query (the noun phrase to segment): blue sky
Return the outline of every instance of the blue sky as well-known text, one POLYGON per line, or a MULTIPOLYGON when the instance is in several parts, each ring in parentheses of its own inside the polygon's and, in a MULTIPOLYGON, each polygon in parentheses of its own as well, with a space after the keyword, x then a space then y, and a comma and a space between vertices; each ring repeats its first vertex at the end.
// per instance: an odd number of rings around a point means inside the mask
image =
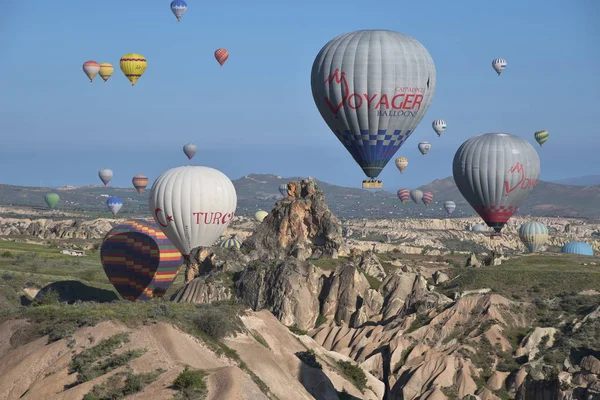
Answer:
POLYGON ((96 173, 101 167, 114 169, 114 186, 130 186, 133 174, 144 173, 153 181, 163 170, 188 163, 181 149, 186 142, 194 142, 200 148, 192 164, 215 167, 234 179, 249 173, 271 173, 286 176, 312 176, 334 184, 359 187, 365 175, 322 120, 313 101, 310 86, 310 66, 321 47, 337 35, 358 29, 391 29, 416 37, 428 50, 436 63, 437 87, 433 103, 418 128, 396 155, 409 157, 409 167, 401 176, 391 161, 380 176, 387 190, 417 186, 451 175, 451 161, 458 146, 472 135, 496 131, 510 132, 533 141, 533 131, 547 128, 552 136, 542 149, 536 146, 542 162, 541 179, 548 180, 600 173, 598 124, 600 45, 600 3, 595 0, 506 0, 502 2, 429 0, 408 2, 347 0, 265 1, 230 0, 215 2, 188 0, 189 9, 179 24, 169 9, 170 1, 142 0, 60 3, 43 0, 28 0, 26 9, 16 1, 3 4, 0 10, 0 176, 0 183, 40 186, 86 185, 100 183, 96 173), (132 52, 145 55, 149 68, 133 89, 117 66, 121 55, 132 52), (89 59, 114 64, 115 73, 105 85, 99 76, 90 85, 80 66, 89 59), (509 68, 498 78, 490 65, 495 57, 507 58, 509 68), (213 51, 221 46, 229 50, 230 58, 222 69, 213 58, 213 51), (449 127, 439 139, 430 127, 432 119, 445 118, 449 127), (417 150, 418 141, 431 141, 433 148, 425 158, 417 150))

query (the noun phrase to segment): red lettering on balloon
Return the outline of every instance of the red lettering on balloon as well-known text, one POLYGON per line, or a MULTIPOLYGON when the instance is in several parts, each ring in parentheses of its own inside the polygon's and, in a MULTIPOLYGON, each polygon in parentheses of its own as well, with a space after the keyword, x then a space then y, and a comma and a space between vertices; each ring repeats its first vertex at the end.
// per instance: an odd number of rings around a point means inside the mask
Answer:
POLYGON ((359 109, 362 105, 363 101, 361 96, 357 94, 352 94, 352 95, 348 97, 347 102, 349 108, 356 110, 358 107, 359 109), (351 99, 354 99, 354 102, 351 102, 351 99))
POLYGON ((233 217, 234 217, 234 213, 228 213, 224 214, 221 212, 195 212, 191 213, 196 217, 196 224, 215 225, 220 225, 220 224, 224 225, 230 222, 233 217))
MULTIPOLYGON (((406 95, 402 94, 396 94, 392 99, 392 108, 395 109, 399 110, 400 109, 403 107, 403 97, 406 95), (396 106, 395 104, 397 99, 400 99, 400 104, 396 106)), ((410 96, 409 94, 408 96, 410 96)))
POLYGON ((525 179, 525 173, 524 166, 518 161, 514 166, 509 169, 508 174, 517 173, 520 175, 518 182, 515 185, 511 187, 507 179, 504 182, 504 186, 505 196, 508 196, 512 192, 524 184, 525 179))

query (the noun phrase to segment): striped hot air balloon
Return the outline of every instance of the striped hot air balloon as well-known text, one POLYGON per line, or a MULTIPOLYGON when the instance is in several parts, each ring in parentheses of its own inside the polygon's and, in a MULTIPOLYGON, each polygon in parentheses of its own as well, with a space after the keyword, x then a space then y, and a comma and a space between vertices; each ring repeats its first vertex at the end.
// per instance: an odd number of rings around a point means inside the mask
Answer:
POLYGON ((133 177, 132 181, 133 185, 138 192, 139 193, 140 193, 144 192, 149 182, 147 176, 146 176, 142 174, 138 174, 133 177))
POLYGON ((422 197, 422 201, 425 205, 427 208, 429 205, 433 200, 434 196, 432 192, 424 192, 422 197))
POLYGON ((143 75, 147 67, 147 61, 144 56, 135 53, 131 53, 123 56, 120 60, 120 67, 122 71, 128 79, 132 84, 133 87, 139 78, 143 75))
POLYGON ((397 191, 397 196, 402 203, 403 204, 407 202, 410 198, 410 190, 406 189, 401 189, 397 191))
POLYGON ((237 248, 241 248, 242 244, 242 243, 238 238, 237 240, 237 235, 233 234, 229 239, 226 239, 220 242, 219 247, 226 248, 236 247, 237 248))
POLYGON ((444 204, 444 208, 448 215, 451 215, 454 211, 456 209, 456 205, 454 201, 445 201, 444 204))
POLYGON ((99 70, 99 74, 104 81, 106 84, 106 82, 114 72, 114 68, 112 64, 104 62, 99 64, 100 69, 99 70))
POLYGON ((576 254, 580 255, 593 256, 594 254, 593 248, 588 244, 584 242, 569 242, 564 244, 560 251, 563 253, 576 254))
POLYGON ((518 233, 521 240, 531 253, 536 252, 547 242, 548 238, 548 230, 546 226, 538 222, 528 222, 520 226, 518 233))
POLYGON ((175 279, 182 263, 182 255, 165 235, 154 221, 143 219, 135 219, 115 226, 106 236, 101 247, 101 260, 106 274, 111 282, 122 297, 130 301, 150 299, 163 296, 175 279))
POLYGON ((395 164, 398 169, 400 172, 401 174, 407 168, 408 164, 408 159, 404 157, 399 157, 395 160, 395 164))
POLYGON ((287 197, 288 197, 288 184, 281 184, 278 189, 282 196, 287 197))
POLYGON ((229 52, 226 49, 222 48, 218 48, 214 53, 214 55, 216 59, 221 66, 223 66, 225 62, 226 62, 229 56, 229 52))
POLYGON ((507 66, 507 62, 505 59, 501 58, 497 58, 492 61, 492 66, 499 76, 501 75, 501 74, 507 66))
POLYGON ((534 133, 534 137, 540 146, 544 146, 542 145, 548 140, 549 136, 549 135, 548 131, 544 130, 542 130, 534 133))
POLYGON ((93 81, 93 80, 100 70, 100 66, 98 62, 90 60, 91 61, 86 61, 83 65, 83 70, 86 75, 90 80, 90 83, 94 82, 93 81))
POLYGON ((432 126, 439 138, 441 135, 445 130, 447 126, 446 122, 445 121, 440 119, 437 119, 433 121, 432 126))
POLYGON ((173 0, 170 5, 171 10, 179 22, 180 22, 182 17, 185 13, 187 10, 187 3, 183 0, 173 0))

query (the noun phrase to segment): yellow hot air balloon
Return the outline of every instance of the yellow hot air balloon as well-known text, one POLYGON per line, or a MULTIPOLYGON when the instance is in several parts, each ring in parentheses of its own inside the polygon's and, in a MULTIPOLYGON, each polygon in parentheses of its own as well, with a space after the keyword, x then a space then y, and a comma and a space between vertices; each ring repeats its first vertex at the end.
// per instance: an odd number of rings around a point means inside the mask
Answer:
POLYGON ((109 63, 104 62, 99 64, 100 67, 99 74, 104 81, 105 82, 108 80, 113 73, 114 69, 113 65, 109 63))
POLYGON ((147 62, 144 56, 139 54, 131 53, 123 56, 120 61, 120 67, 122 71, 132 84, 133 87, 139 79, 145 71, 147 67, 147 62))

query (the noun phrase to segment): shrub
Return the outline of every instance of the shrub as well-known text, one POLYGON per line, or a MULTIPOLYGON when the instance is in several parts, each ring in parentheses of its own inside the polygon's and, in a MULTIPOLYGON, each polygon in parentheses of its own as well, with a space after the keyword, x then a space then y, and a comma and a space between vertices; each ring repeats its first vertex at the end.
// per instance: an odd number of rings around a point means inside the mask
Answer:
POLYGON ((367 380, 366 376, 363 370, 358 366, 350 362, 346 361, 338 361, 338 365, 342 373, 353 385, 362 392, 366 388, 367 380))
POLYGON ((227 336, 241 331, 242 327, 237 308, 224 306, 216 308, 209 305, 200 307, 199 308, 194 318, 194 323, 197 329, 198 329, 214 339, 221 339, 227 336))
POLYGON ((322 365, 318 362, 314 353, 312 349, 307 351, 301 352, 296 352, 295 354, 302 362, 308 366, 313 368, 322 369, 322 365))
POLYGON ((207 389, 207 386, 205 380, 207 373, 201 370, 191 370, 187 365, 182 372, 178 376, 173 383, 173 386, 179 391, 182 398, 187 399, 194 399, 205 394, 207 389))

